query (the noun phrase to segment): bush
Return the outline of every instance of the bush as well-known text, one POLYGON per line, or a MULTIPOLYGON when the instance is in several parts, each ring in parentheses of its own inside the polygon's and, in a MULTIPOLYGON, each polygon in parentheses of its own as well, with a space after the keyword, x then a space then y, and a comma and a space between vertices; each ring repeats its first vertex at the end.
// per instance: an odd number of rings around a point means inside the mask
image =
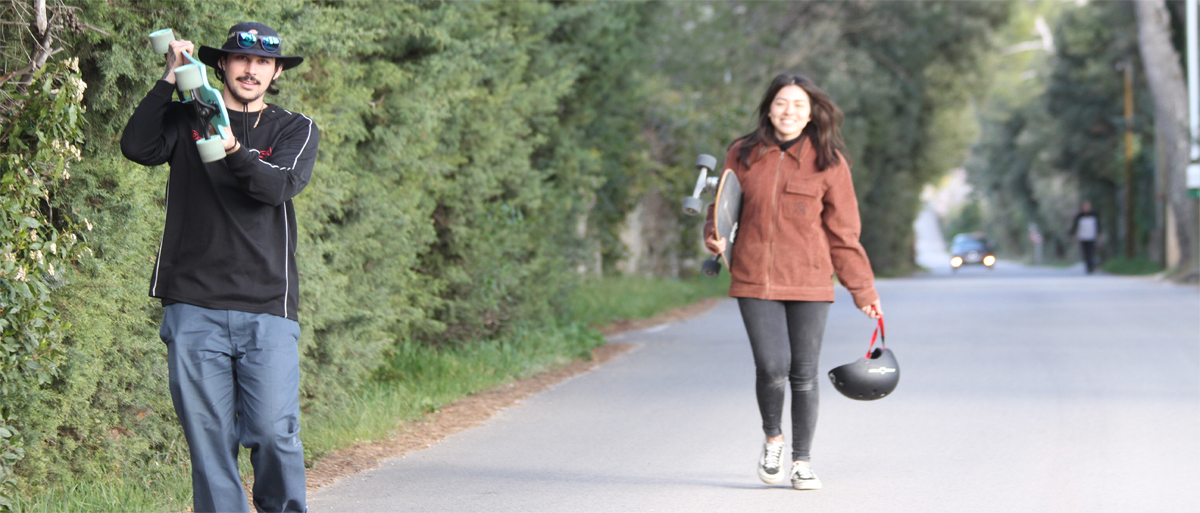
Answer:
POLYGON ((14 468, 27 453, 27 440, 33 448, 40 446, 40 437, 28 427, 41 421, 42 412, 33 406, 45 396, 44 388, 60 376, 65 352, 63 333, 71 327, 60 318, 61 307, 51 293, 65 284, 63 277, 70 263, 86 257, 88 250, 75 233, 79 219, 70 204, 63 202, 60 192, 70 178, 69 163, 79 160, 81 101, 85 84, 80 80, 75 60, 54 63, 38 70, 27 88, 16 81, 5 82, 0 90, 0 264, 0 442, 0 512, 9 508, 15 487, 14 468))

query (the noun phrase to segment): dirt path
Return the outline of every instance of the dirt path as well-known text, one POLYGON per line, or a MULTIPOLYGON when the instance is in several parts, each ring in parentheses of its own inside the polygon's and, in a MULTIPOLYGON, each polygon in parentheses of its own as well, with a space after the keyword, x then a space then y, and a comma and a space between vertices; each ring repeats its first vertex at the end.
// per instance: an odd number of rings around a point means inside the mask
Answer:
MULTIPOLYGON (((591 370, 633 349, 636 345, 616 343, 598 347, 592 351, 592 360, 580 360, 480 393, 469 396, 448 405, 420 421, 403 425, 396 436, 387 440, 357 445, 333 451, 316 461, 306 473, 307 488, 310 493, 350 475, 377 467, 380 461, 428 447, 451 435, 481 424, 499 412, 569 378, 591 370)), ((697 303, 666 312, 650 319, 634 321, 623 320, 612 323, 601 330, 607 337, 691 318, 709 310, 724 298, 710 298, 697 303)))

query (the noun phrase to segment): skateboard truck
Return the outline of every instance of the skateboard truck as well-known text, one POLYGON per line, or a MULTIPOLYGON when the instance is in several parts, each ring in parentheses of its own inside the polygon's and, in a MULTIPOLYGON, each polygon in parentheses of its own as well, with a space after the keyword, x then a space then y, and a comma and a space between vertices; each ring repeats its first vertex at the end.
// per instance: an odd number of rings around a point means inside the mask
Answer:
MULTIPOLYGON (((203 124, 196 133, 203 137, 195 142, 202 161, 208 163, 223 159, 226 156, 222 139, 229 139, 222 129, 230 126, 228 116, 221 93, 208 83, 206 66, 186 51, 183 55, 190 63, 175 68, 176 84, 184 102, 191 103, 203 124), (207 135, 209 124, 216 131, 216 135, 207 135)), ((167 54, 170 43, 176 39, 173 30, 168 28, 156 31, 149 35, 154 52, 158 54, 167 54)))
MULTIPOLYGON (((683 198, 682 205, 683 211, 686 215, 699 216, 705 205, 700 195, 709 193, 716 194, 719 190, 721 175, 710 176, 717 163, 716 158, 707 154, 702 154, 697 157, 696 166, 699 174, 692 195, 683 198)), ((701 270, 704 275, 711 277, 718 276, 722 267, 720 256, 713 256, 702 263, 701 270)), ((735 222, 726 244, 732 245, 736 232, 736 224, 735 222)))
POLYGON ((682 204, 684 214, 691 216, 696 216, 700 214, 704 206, 703 201, 700 196, 705 193, 715 192, 719 184, 719 176, 709 176, 715 167, 717 162, 715 157, 707 154, 702 154, 697 158, 696 165, 699 174, 693 194, 684 198, 682 204))
POLYGON ((701 267, 702 274, 709 277, 717 277, 720 273, 722 266, 717 256, 713 256, 704 260, 701 267))

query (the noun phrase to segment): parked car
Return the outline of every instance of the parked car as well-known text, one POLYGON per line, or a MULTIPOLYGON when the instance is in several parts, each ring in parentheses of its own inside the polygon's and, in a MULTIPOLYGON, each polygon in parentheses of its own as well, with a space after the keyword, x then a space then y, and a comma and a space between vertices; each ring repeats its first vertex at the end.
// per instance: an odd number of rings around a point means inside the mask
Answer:
POLYGON ((983 234, 971 233, 963 233, 955 236, 950 249, 951 265, 955 272, 964 265, 985 265, 990 271, 996 261, 991 245, 983 234))

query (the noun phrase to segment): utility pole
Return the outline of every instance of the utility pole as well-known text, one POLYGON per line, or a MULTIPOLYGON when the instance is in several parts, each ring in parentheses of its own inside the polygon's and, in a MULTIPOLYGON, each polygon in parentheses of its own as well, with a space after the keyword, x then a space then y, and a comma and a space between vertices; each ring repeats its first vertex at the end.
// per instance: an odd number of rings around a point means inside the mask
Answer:
POLYGON ((1125 175, 1126 186, 1125 191, 1125 258, 1130 261, 1135 257, 1134 190, 1135 185, 1132 168, 1133 152, 1133 117, 1134 107, 1133 103, 1132 68, 1132 59, 1128 57, 1123 66, 1124 70, 1124 110, 1125 128, 1124 141, 1125 175))
MULTIPOLYGON (((1187 84, 1189 104, 1189 126, 1190 156, 1185 182, 1190 198, 1200 198, 1200 163, 1196 163, 1200 158, 1200 56, 1198 50, 1198 37, 1197 0, 1187 0, 1185 13, 1187 56, 1187 84)), ((1197 251, 1200 256, 1200 242, 1195 242, 1197 251)))
POLYGON ((1200 158, 1200 98, 1200 56, 1197 51, 1197 0, 1186 0, 1186 18, 1185 22, 1187 38, 1187 83, 1189 106, 1190 148, 1190 163, 1187 170, 1186 184, 1192 197, 1200 197, 1200 166, 1197 162, 1200 158))

